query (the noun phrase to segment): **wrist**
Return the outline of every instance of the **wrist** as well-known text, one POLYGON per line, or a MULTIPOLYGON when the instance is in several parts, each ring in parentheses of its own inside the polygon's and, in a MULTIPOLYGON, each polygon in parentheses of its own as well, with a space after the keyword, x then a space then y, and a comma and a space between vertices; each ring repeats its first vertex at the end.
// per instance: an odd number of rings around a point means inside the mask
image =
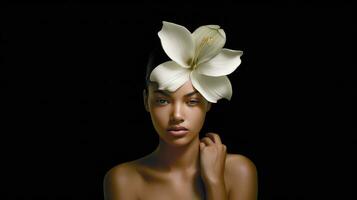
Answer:
POLYGON ((224 179, 219 179, 219 178, 217 179, 213 179, 207 180, 204 184, 205 186, 206 196, 208 200, 218 199, 221 200, 226 200, 227 198, 227 194, 226 187, 224 179))
POLYGON ((202 181, 206 184, 204 185, 215 187, 215 186, 219 186, 225 184, 225 182, 223 178, 208 178, 210 179, 206 179, 202 181))

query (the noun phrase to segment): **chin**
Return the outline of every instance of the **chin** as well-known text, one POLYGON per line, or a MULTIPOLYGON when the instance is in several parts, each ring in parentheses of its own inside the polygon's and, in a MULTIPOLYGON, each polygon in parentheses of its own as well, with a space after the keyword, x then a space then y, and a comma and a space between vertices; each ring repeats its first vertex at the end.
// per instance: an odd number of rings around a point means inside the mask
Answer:
POLYGON ((177 138, 169 136, 165 136, 165 138, 160 138, 163 140, 168 144, 175 147, 182 147, 187 145, 191 143, 195 138, 189 135, 188 135, 181 137, 177 137, 177 138))

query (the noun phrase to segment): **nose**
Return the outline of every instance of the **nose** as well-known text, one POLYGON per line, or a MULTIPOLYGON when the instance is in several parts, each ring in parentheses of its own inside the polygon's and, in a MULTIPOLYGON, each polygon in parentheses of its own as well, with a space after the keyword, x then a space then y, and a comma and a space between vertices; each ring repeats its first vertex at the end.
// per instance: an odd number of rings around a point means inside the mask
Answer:
POLYGON ((183 109, 182 105, 181 105, 178 103, 174 103, 173 106, 171 114, 170 119, 171 122, 176 124, 181 123, 184 121, 183 109))

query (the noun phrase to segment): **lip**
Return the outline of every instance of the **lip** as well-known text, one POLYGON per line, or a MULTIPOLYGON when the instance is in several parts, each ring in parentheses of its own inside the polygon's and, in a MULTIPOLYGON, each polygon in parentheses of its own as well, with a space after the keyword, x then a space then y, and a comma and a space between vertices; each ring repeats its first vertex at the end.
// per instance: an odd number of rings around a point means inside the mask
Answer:
POLYGON ((183 136, 187 134, 189 132, 188 129, 182 126, 176 126, 172 127, 171 126, 168 130, 167 128, 167 132, 171 135, 176 136, 183 136))

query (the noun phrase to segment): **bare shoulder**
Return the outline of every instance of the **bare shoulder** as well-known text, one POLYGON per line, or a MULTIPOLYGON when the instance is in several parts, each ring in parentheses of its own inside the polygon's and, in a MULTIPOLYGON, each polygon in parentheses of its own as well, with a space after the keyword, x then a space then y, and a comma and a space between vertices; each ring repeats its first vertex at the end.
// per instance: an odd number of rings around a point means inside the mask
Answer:
POLYGON ((115 166, 106 172, 105 177, 104 175, 103 185, 105 200, 109 200, 130 199, 136 199, 137 190, 140 182, 140 176, 137 170, 137 168, 134 162, 126 162, 115 166))
POLYGON ((105 175, 104 180, 116 181, 123 182, 130 181, 134 180, 138 178, 138 173, 135 164, 132 162, 124 162, 126 163, 119 164, 115 166, 109 170, 107 172, 105 175))
POLYGON ((239 154, 227 154, 226 163, 226 170, 229 170, 226 172, 234 173, 241 176, 246 175, 248 175, 252 173, 256 173, 256 167, 254 163, 247 157, 243 155, 239 154))
POLYGON ((225 177, 227 180, 228 187, 230 199, 240 199, 253 200, 257 199, 258 180, 257 179, 257 170, 255 165, 250 159, 243 155, 237 154, 228 154, 226 160, 226 165, 225 170, 226 174, 225 177))

